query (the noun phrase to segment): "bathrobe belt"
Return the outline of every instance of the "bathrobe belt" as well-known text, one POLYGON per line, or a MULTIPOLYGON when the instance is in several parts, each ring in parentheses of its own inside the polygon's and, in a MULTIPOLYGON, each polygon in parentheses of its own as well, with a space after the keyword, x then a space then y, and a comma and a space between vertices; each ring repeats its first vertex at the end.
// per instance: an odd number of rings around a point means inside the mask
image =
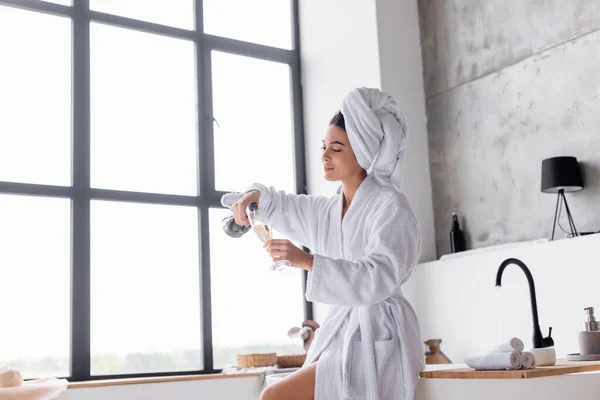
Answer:
MULTIPOLYGON (((374 346, 371 324, 368 311, 368 306, 362 306, 353 308, 349 310, 350 315, 349 322, 348 331, 345 338, 343 349, 343 357, 345 364, 343 370, 343 378, 344 396, 350 398, 351 396, 349 382, 350 378, 348 374, 351 357, 349 357, 349 348, 351 344, 354 333, 360 329, 362 346, 363 360, 363 365, 365 373, 365 391, 367 396, 366 400, 378 400, 378 390, 374 346)), ((399 320, 395 307, 390 307, 396 323, 397 324, 399 320)), ((401 292, 392 297, 402 297, 401 292)), ((383 303, 388 303, 387 298, 383 303)))

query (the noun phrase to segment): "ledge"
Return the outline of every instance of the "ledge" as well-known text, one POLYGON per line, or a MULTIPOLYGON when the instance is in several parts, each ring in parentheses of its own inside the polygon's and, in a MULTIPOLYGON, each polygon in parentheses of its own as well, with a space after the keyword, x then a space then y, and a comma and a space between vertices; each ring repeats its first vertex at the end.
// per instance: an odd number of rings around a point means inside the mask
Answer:
POLYGON ((175 382, 188 381, 207 380, 250 377, 258 377, 262 375, 261 373, 243 373, 241 374, 215 374, 193 375, 184 375, 160 377, 136 378, 114 379, 106 379, 94 381, 76 382, 69 383, 69 389, 96 387, 126 385, 154 383, 175 382))

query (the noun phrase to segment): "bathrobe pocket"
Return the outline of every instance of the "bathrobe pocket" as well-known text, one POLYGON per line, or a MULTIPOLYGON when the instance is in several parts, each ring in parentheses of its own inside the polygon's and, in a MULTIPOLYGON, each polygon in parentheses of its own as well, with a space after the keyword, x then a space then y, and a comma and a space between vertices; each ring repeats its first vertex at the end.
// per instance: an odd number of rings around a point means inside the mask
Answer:
MULTIPOLYGON (((397 338, 391 338, 393 339, 374 342, 374 351, 378 392, 378 396, 380 400, 399 400, 404 398, 404 391, 402 379, 399 343, 397 338)), ((365 363, 362 345, 362 341, 353 341, 349 347, 347 356, 349 361, 345 365, 348 369, 342 374, 345 378, 343 383, 344 395, 346 399, 366 399, 365 363)))

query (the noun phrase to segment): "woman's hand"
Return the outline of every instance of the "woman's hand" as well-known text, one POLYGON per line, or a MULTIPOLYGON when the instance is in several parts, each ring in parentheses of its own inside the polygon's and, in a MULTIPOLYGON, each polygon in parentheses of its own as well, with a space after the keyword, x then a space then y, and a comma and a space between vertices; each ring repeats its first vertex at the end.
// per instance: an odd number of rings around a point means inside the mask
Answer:
POLYGON ((313 257, 312 256, 296 246, 290 241, 286 239, 272 239, 265 242, 264 247, 272 258, 273 262, 276 262, 282 260, 286 260, 290 262, 293 267, 301 268, 311 272, 312 268, 313 257))
POLYGON ((252 191, 247 193, 235 203, 233 204, 232 209, 233 214, 235 222, 239 225, 244 226, 250 225, 249 224, 248 216, 246 214, 246 209, 249 204, 253 202, 259 203, 260 196, 260 192, 256 191, 252 191))

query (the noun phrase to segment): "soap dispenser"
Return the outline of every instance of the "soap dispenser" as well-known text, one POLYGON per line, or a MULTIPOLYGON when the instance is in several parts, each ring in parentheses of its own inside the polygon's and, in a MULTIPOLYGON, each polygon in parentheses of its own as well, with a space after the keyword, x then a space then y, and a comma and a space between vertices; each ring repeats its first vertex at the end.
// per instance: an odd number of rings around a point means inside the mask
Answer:
POLYGON ((579 334, 579 339, 580 355, 600 355, 600 333, 598 323, 595 318, 594 311, 594 307, 587 307, 583 309, 586 313, 586 320, 583 324, 583 330, 579 334))

